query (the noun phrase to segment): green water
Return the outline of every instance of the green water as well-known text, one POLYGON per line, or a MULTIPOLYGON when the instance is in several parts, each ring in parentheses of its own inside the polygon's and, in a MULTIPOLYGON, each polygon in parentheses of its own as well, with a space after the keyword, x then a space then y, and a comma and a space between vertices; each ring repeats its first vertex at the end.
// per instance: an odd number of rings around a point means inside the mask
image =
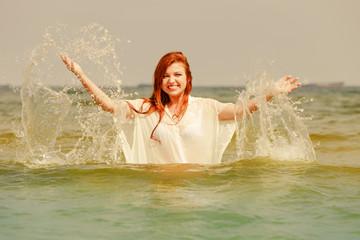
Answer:
MULTIPOLYGON (((107 163, 94 159, 36 168, 28 166, 17 159, 22 150, 18 128, 21 118, 21 102, 19 93, 4 88, 0 89, 0 209, 0 239, 360 239, 360 129, 357 122, 360 116, 360 88, 307 88, 303 87, 290 95, 295 100, 304 97, 309 100, 301 105, 305 110, 305 115, 313 115, 313 120, 306 123, 316 151, 317 162, 311 163, 280 161, 265 157, 246 160, 237 160, 234 140, 225 152, 223 160, 229 163, 211 167, 187 166, 176 166, 165 168, 154 166, 133 166, 120 163, 107 163)), ((72 117, 66 117, 56 144, 62 144, 62 152, 69 152, 82 136, 72 117)), ((233 88, 195 88, 192 95, 214 98, 224 102, 237 100, 233 88)), ((87 110, 96 108, 84 94, 83 104, 87 110)), ((149 89, 138 89, 140 96, 146 95, 149 89)), ((77 105, 73 103, 68 116, 74 114, 77 105)))
POLYGON ((360 234, 358 226, 360 216, 359 209, 360 194, 358 190, 360 177, 358 169, 321 166, 297 166, 275 165, 271 166, 258 162, 248 162, 213 168, 202 172, 166 173, 153 172, 149 169, 133 169, 117 167, 92 166, 70 167, 36 170, 2 170, 1 182, 5 183, 1 189, 1 230, 2 239, 229 239, 356 239, 360 234))

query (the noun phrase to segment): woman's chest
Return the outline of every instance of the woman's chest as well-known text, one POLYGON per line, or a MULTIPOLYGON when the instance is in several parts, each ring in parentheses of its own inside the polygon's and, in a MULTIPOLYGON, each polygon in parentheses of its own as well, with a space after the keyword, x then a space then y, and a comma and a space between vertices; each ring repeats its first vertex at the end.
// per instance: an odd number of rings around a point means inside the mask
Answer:
POLYGON ((172 118, 170 114, 165 114, 162 121, 154 132, 154 136, 157 137, 160 141, 175 140, 185 143, 192 143, 207 142, 208 133, 212 131, 212 121, 210 120, 211 116, 206 116, 203 109, 199 108, 195 109, 187 109, 190 111, 187 111, 179 122, 177 122, 172 118))

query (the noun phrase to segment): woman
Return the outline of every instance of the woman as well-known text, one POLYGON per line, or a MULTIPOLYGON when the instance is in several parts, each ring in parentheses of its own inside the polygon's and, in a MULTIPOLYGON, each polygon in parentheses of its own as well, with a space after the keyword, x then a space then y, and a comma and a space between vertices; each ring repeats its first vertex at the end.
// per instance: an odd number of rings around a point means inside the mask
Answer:
MULTIPOLYGON (((120 134, 123 145, 123 149, 127 163, 142 164, 150 163, 155 164, 187 163, 204 164, 221 164, 221 158, 235 131, 235 105, 231 103, 221 103, 212 99, 190 97, 192 86, 192 77, 189 65, 185 56, 180 52, 169 52, 161 58, 154 72, 153 92, 150 98, 145 98, 134 100, 124 100, 116 104, 85 75, 80 66, 63 53, 61 57, 67 68, 76 75, 94 100, 106 111, 128 119, 123 125, 120 134)), ((300 84, 295 82, 299 79, 288 76, 278 81, 277 87, 266 95, 266 101, 270 100, 276 93, 288 93, 297 88, 300 84)), ((247 107, 250 113, 257 110, 256 102, 257 97, 247 102, 247 107)), ((242 112, 237 110, 236 115, 242 116, 242 112)))

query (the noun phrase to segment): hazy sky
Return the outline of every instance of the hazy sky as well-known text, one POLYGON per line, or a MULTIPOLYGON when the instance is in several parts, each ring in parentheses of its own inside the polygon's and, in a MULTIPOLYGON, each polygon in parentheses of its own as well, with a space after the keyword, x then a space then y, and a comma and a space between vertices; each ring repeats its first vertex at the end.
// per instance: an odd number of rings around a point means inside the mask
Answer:
POLYGON ((243 74, 254 74, 259 70, 269 71, 278 77, 284 74, 290 74, 314 82, 326 82, 343 81, 348 85, 360 85, 360 13, 360 0, 253 0, 224 0, 220 1, 190 0, 175 1, 165 0, 142 1, 130 0, 103 0, 99 1, 79 0, 22 0, 0 0, 1 52, 0 62, 2 78, 0 83, 22 84, 21 69, 24 64, 22 57, 42 41, 45 29, 58 23, 82 26, 92 23, 99 23, 109 30, 110 34, 118 38, 130 40, 131 44, 125 44, 121 56, 122 62, 127 68, 123 76, 125 84, 150 83, 154 69, 161 56, 170 51, 181 50, 188 58, 194 78, 194 85, 236 85, 244 83, 243 74))

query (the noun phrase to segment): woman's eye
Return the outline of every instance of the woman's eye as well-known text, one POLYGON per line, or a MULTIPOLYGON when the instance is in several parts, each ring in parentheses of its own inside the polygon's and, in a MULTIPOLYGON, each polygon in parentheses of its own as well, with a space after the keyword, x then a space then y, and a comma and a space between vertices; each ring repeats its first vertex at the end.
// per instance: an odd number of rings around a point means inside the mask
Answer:
POLYGON ((179 73, 177 74, 175 75, 177 76, 181 76, 181 74, 179 73))

